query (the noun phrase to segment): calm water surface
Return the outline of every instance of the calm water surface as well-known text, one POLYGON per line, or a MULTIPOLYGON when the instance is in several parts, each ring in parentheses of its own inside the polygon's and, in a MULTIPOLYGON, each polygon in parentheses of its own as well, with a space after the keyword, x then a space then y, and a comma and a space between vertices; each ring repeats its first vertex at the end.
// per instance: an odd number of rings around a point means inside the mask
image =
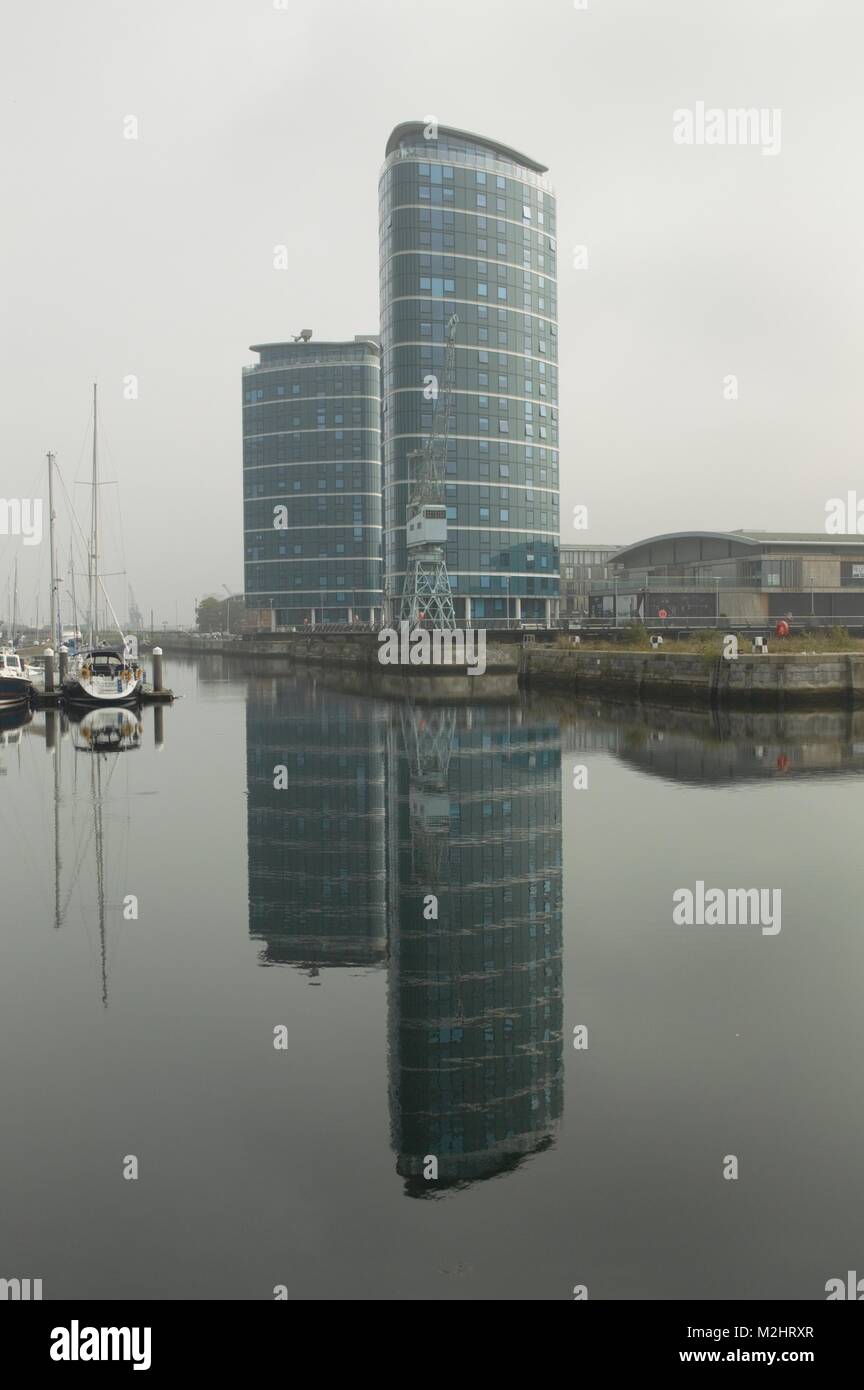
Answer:
POLYGON ((25 728, 0 731, 0 1186, 0 1274, 43 1279, 45 1298, 269 1299, 281 1283, 291 1298, 566 1299, 582 1283, 592 1298, 825 1298, 824 1284, 864 1261, 862 1080, 864 936, 861 908, 864 714, 720 717, 535 699, 476 708, 420 708, 339 692, 311 675, 241 675, 236 664, 171 662, 170 681, 184 699, 118 729, 126 750, 92 751, 107 735, 39 713, 25 728), (672 893, 695 884, 781 888, 783 930, 673 927, 672 893), (727 1154, 739 1159, 738 1181, 722 1178, 727 1154), (423 916, 430 893, 438 895, 438 921, 423 916), (129 1155, 138 1158, 138 1181, 122 1176, 129 1155), (587 1027, 588 1049, 573 1049, 577 1027, 587 1027))

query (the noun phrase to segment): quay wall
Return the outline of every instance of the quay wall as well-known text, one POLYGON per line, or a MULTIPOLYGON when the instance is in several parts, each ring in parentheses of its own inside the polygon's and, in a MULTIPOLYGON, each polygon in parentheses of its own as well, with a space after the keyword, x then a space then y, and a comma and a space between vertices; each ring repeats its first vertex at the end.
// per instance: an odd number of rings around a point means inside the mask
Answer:
POLYGON ((591 650, 536 642, 522 645, 487 642, 487 667, 484 676, 469 676, 465 668, 382 666, 378 659, 379 645, 375 634, 295 634, 226 643, 165 639, 166 659, 173 655, 220 655, 247 662, 277 660, 293 664, 330 667, 356 678, 360 690, 373 678, 379 693, 424 697, 435 687, 434 698, 458 699, 511 697, 518 685, 580 696, 596 694, 624 699, 678 703, 683 706, 702 705, 779 708, 797 704, 809 707, 864 704, 864 653, 742 653, 734 660, 670 651, 591 650))
POLYGON ((788 705, 864 704, 864 653, 793 653, 741 654, 734 660, 671 652, 594 651, 569 648, 526 646, 521 651, 520 675, 523 684, 531 688, 547 688, 582 695, 599 694, 646 701, 659 700, 685 704, 781 707, 788 705))

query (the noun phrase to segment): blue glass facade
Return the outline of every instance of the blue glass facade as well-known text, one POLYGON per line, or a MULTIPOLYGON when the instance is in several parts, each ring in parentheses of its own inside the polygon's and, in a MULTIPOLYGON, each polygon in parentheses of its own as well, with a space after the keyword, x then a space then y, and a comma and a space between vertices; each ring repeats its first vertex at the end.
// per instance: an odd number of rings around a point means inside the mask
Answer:
POLYGON ((245 588, 247 608, 272 612, 276 626, 379 621, 382 602, 382 511, 380 429, 380 349, 374 338, 343 342, 291 342, 253 346, 261 361, 243 371, 243 439, 245 588))
POLYGON ((455 381, 445 482, 448 517, 447 561, 458 619, 479 619, 488 624, 516 618, 547 620, 557 616, 559 593, 559 470, 556 203, 542 166, 501 145, 457 130, 414 123, 397 126, 390 138, 380 182, 380 284, 382 337, 385 585, 388 601, 399 600, 406 570, 405 520, 409 453, 421 446, 431 427, 434 402, 423 394, 430 376, 441 377, 447 320, 458 314, 455 381))

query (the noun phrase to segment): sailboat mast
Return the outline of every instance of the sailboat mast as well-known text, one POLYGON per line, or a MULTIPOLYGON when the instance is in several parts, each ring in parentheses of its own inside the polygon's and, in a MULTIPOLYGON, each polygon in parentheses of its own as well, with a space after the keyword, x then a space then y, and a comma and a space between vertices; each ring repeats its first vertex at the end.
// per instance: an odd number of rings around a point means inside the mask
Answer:
POLYGON ((70 577, 73 614, 73 650, 77 650, 80 635, 79 630, 77 603, 75 583, 74 559, 71 536, 70 538, 69 573, 70 577))
POLYGON ((92 472, 91 541, 90 588, 90 618, 91 624, 90 641, 92 647, 98 639, 99 622, 98 617, 99 575, 98 560, 98 464, 97 441, 97 383, 93 384, 93 447, 92 472))
POLYGON ((58 587, 56 557, 55 529, 54 488, 54 467, 55 455, 49 451, 47 455, 48 469, 49 511, 50 585, 50 630, 49 645, 59 649, 58 627, 57 620, 57 595, 58 587))
POLYGON ((18 560, 16 556, 14 571, 13 601, 12 616, 11 644, 14 650, 15 645, 17 628, 18 596, 18 560))

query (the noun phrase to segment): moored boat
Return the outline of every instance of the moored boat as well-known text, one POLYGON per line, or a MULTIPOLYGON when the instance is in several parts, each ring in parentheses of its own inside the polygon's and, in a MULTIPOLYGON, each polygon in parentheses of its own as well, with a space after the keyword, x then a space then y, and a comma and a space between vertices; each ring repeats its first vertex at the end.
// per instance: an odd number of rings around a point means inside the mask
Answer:
MULTIPOLYGON (((91 529, 88 555, 89 643, 76 651, 72 657, 62 688, 64 700, 70 704, 96 706, 121 706, 135 703, 139 698, 143 684, 143 672, 138 664, 137 638, 124 635, 103 585, 100 573, 99 480, 97 441, 98 416, 97 405, 97 387, 93 387, 93 441, 91 529), (103 598, 122 641, 119 649, 102 638, 100 624, 100 594, 103 598)), ((52 609, 52 632, 56 627, 56 617, 52 609)), ((52 560, 52 593, 54 592, 52 560)))
POLYGON ((33 695, 33 685, 28 665, 10 646, 0 647, 0 704, 27 704, 33 695))
POLYGON ((107 645, 86 648, 74 657, 63 685, 64 695, 69 702, 111 706, 133 703, 138 700, 143 682, 143 672, 127 649, 122 653, 107 645))

